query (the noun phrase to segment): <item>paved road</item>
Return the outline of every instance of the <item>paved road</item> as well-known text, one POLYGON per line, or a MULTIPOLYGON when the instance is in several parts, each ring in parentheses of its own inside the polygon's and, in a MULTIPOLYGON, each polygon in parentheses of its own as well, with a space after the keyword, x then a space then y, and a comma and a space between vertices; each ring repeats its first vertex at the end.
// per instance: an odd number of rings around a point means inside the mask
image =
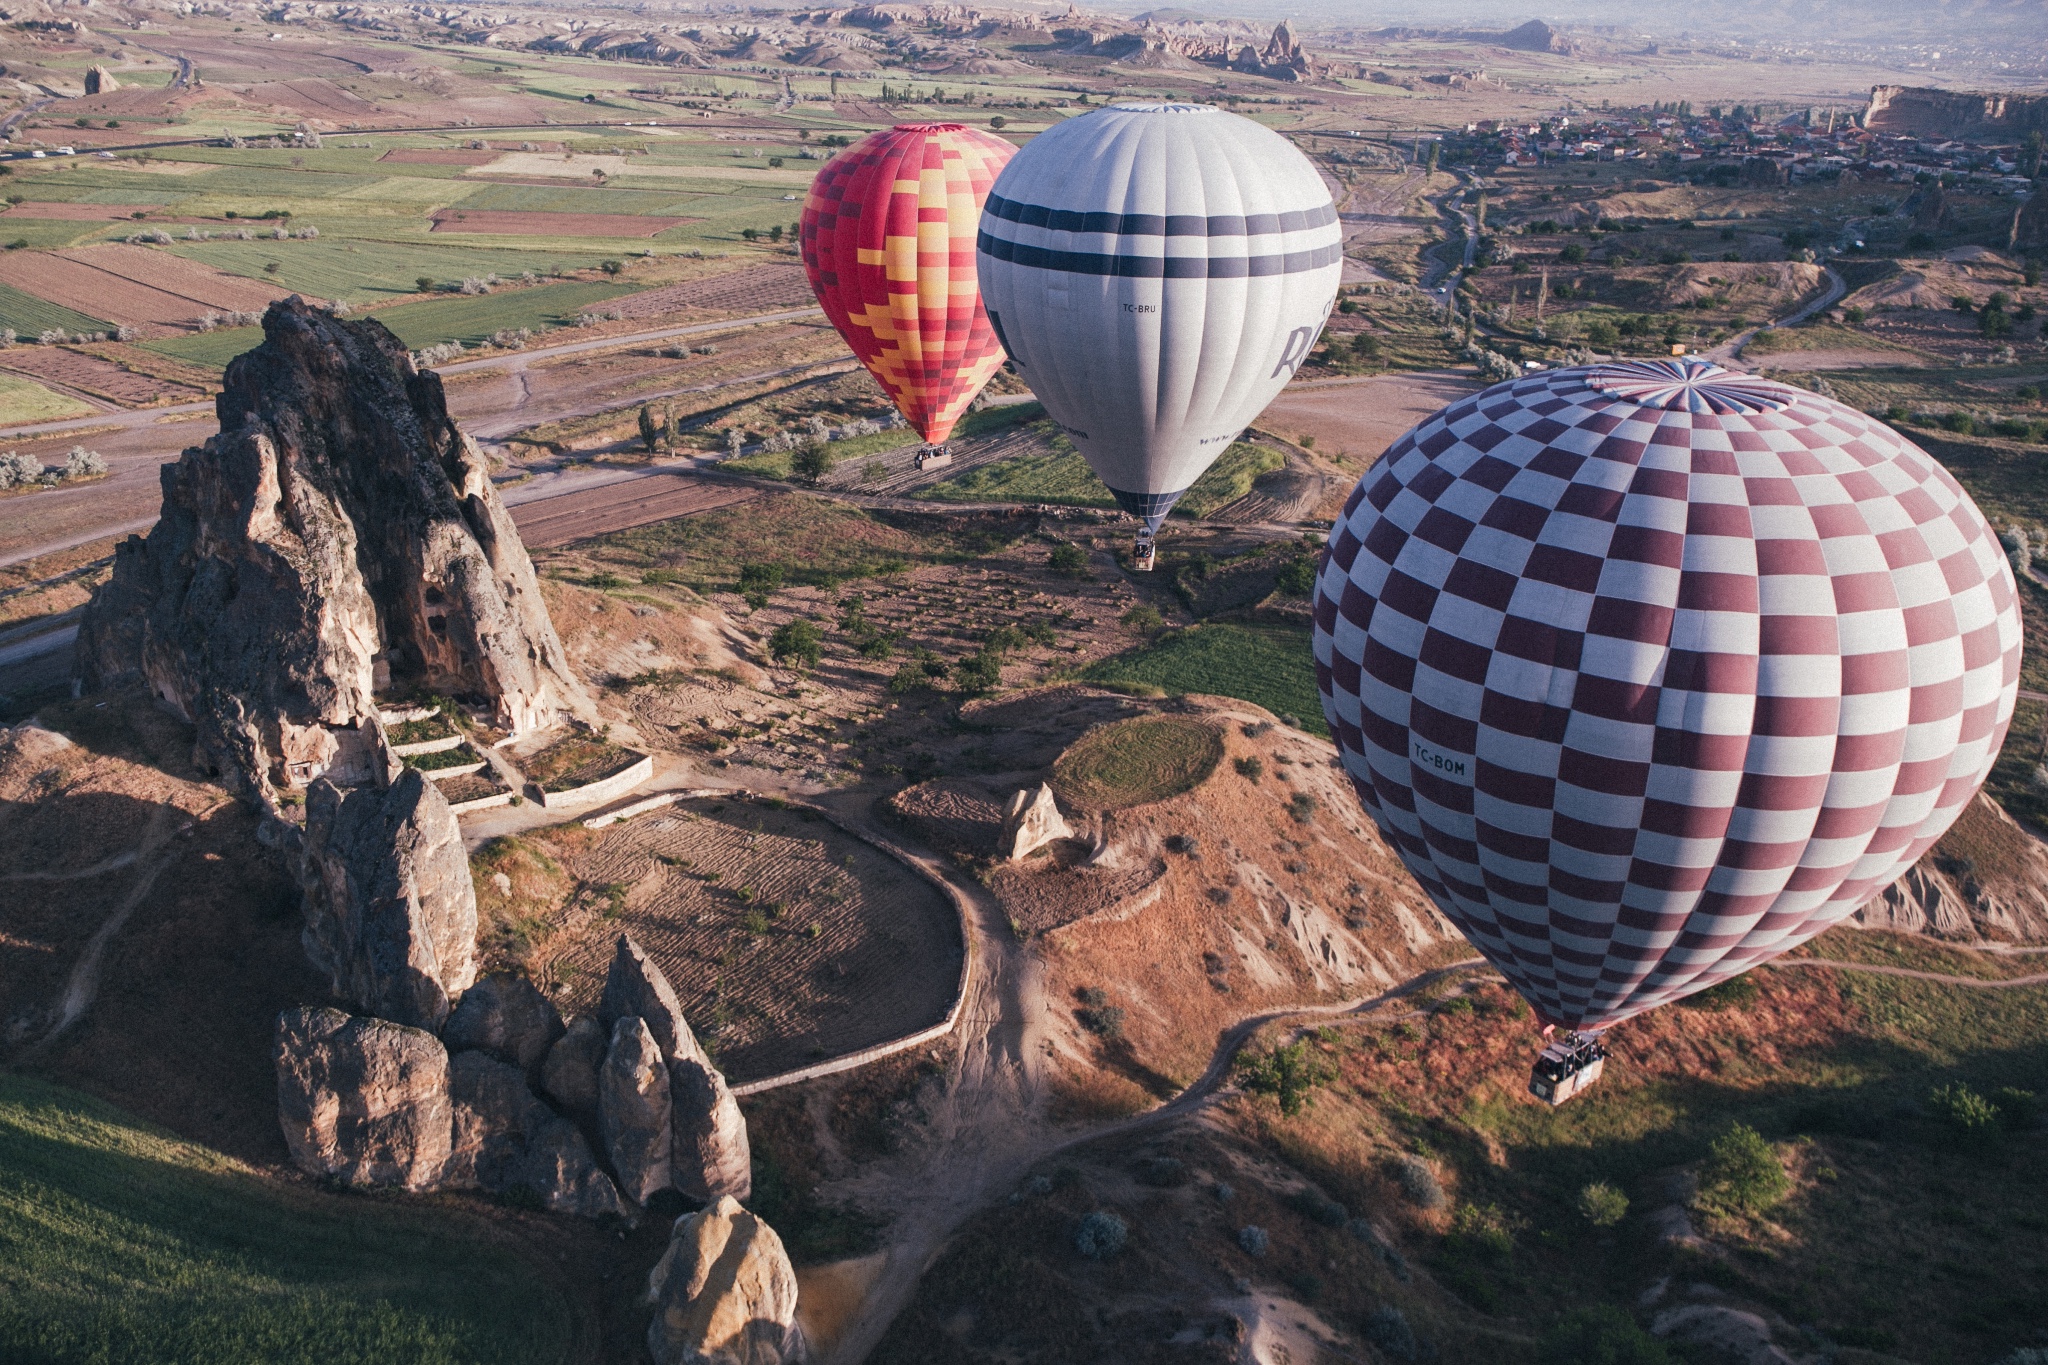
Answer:
MULTIPOLYGON (((112 412, 79 419, 26 425, 0 430, 0 444, 92 434, 92 443, 107 458, 115 476, 109 480, 34 495, 35 524, 24 518, 13 537, 0 522, 0 568, 103 538, 145 530, 156 520, 158 468, 213 433, 214 401, 207 400, 158 408, 112 412)), ((536 363, 683 337, 807 319, 822 315, 817 308, 798 308, 715 322, 699 323, 587 338, 437 367, 444 376, 493 371, 520 372, 536 363)), ((464 428, 487 438, 564 415, 556 412, 519 416, 517 406, 525 400, 525 385, 507 387, 513 402, 504 411, 514 417, 509 423, 489 409, 461 413, 464 428)), ((17 500, 9 509, 27 509, 17 500)))

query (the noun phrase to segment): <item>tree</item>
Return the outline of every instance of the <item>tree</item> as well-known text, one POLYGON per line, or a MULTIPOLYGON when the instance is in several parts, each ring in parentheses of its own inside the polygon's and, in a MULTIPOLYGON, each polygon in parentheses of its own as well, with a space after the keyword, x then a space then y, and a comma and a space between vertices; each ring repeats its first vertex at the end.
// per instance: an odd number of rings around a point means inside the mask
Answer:
POLYGON ((432 277, 421 275, 415 281, 417 292, 426 293, 434 292, 436 282, 432 277))
POLYGON ((817 626, 807 619, 799 618, 784 624, 771 634, 769 645, 770 654, 776 661, 806 668, 815 667, 821 657, 822 634, 817 626))
POLYGON ((1307 1039, 1301 1039, 1259 1057, 1241 1057, 1238 1064, 1239 1084, 1250 1093, 1267 1095, 1275 1099, 1284 1116, 1294 1116, 1310 1104, 1315 1090, 1330 1083, 1337 1076, 1334 1064, 1315 1050, 1307 1039))
POLYGON ((617 259, 606 259, 600 263, 600 269, 609 276, 616 276, 622 273, 625 268, 624 262, 617 259))
POLYGON ((1086 552, 1073 543, 1063 542, 1054 546, 1049 557, 1048 565, 1053 572, 1069 578, 1080 579, 1088 576, 1088 558, 1086 552))
POLYGON ((2019 174, 2031 179, 2039 176, 2042 168, 2044 139, 2041 131, 2037 130, 2029 133, 2021 145, 2017 161, 2017 170, 2019 174))
POLYGON ((1700 1175, 1700 1202, 1703 1208, 1757 1214, 1781 1201, 1790 1190, 1790 1182, 1772 1146, 1753 1128, 1737 1122, 1713 1142, 1700 1175))
MULTIPOLYGON (((1006 126, 1007 122, 1006 118, 1001 115, 995 115, 990 118, 989 123, 992 129, 999 131, 1006 126)), ((2038 134, 2036 138, 2038 142, 2038 134)))
POLYGON ((1303 555, 1290 560, 1280 568, 1275 580, 1277 589, 1288 596, 1307 597, 1315 587, 1316 567, 1313 557, 1303 555))
POLYGON ((778 564, 745 564, 741 569, 738 584, 738 590, 751 606, 758 609, 766 605, 769 595, 782 587, 784 580, 784 567, 778 564))
POLYGON ((1626 1215, 1629 1205, 1627 1195, 1614 1186, 1603 1181, 1590 1183, 1583 1187, 1577 1198, 1577 1206, 1580 1213, 1596 1227, 1607 1228, 1619 1224, 1626 1215))
POLYGON ((751 242, 757 240, 760 235, 759 229, 749 227, 742 229, 741 234, 746 241, 751 242))
POLYGON ((661 428, 654 415, 651 405, 641 405, 638 414, 638 429, 641 441, 646 450, 651 453, 658 448, 662 434, 661 428))
POLYGON ((1426 158, 1426 173, 1433 175, 1438 169, 1440 154, 1440 143, 1433 141, 1429 145, 1426 158))
POLYGON ((780 243, 784 234, 784 229, 779 223, 770 227, 768 234, 769 240, 773 243, 780 243))
POLYGON ((826 445, 813 441, 801 445, 793 454, 791 460, 791 472, 793 477, 807 486, 815 487, 832 468, 834 461, 826 445))

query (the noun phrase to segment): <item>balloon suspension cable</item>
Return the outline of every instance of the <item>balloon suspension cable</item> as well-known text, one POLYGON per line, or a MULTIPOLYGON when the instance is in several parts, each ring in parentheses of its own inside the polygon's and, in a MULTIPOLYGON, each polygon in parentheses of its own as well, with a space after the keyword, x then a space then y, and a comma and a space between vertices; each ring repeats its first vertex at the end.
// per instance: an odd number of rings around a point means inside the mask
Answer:
POLYGON ((935 444, 925 443, 915 457, 915 467, 920 471, 952 465, 953 457, 949 445, 942 443, 935 444))

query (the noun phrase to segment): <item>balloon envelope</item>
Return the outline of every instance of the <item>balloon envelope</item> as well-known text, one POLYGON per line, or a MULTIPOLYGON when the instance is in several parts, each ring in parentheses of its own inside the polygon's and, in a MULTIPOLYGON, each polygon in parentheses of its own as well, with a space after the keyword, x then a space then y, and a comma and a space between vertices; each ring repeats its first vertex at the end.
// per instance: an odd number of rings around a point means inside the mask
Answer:
POLYGON ((1016 152, 1014 144, 956 123, 903 124, 868 135, 833 158, 815 178, 800 219, 801 254, 813 289, 828 318, 927 443, 943 443, 970 402, 1004 361, 976 289, 973 241, 983 202, 1000 169, 1016 152))
POLYGON ((1333 530, 1314 599, 1316 667, 1326 715, 1361 800, 1434 901, 1550 1023, 1597 1029, 1718 983, 1821 933, 1899 877, 1955 820, 1992 768, 2016 702, 2022 635, 2014 578, 1994 534, 1968 496, 1938 463, 1881 423, 1826 398, 1696 361, 1652 361, 1547 372, 1493 387, 1430 418, 1399 439, 1359 484, 1333 530))
POLYGON ((1155 528, 1180 496, 1279 392, 1308 353, 1334 301, 1341 269, 1342 233, 1330 195, 1312 165, 1284 138, 1249 120, 1203 105, 1123 104, 1067 119, 1031 141, 1002 172, 984 210, 977 249, 982 292, 1004 347, 1039 399, 1126 510, 1155 528))

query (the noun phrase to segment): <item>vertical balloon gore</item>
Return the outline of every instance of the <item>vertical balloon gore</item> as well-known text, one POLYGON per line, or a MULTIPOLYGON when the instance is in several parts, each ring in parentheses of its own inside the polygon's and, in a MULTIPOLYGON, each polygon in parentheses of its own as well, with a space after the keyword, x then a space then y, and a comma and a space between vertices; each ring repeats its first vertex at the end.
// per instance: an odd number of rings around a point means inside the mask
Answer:
POLYGON ((902 124, 869 135, 834 157, 815 178, 800 219, 802 258, 815 294, 834 326, 928 445, 944 443, 975 396, 1003 363, 1004 356, 981 302, 975 273, 974 235, 984 201, 998 173, 1016 151, 1013 144, 956 123, 902 124))

